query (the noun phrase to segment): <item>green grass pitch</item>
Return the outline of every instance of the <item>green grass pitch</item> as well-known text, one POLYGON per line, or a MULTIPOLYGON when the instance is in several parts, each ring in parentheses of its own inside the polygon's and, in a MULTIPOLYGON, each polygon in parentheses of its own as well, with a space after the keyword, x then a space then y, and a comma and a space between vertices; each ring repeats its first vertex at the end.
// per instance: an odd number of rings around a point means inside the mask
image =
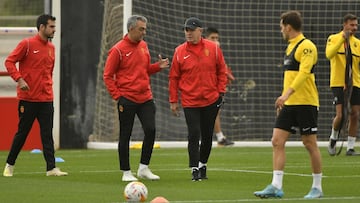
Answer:
MULTIPOLYGON (((360 202, 360 156, 348 157, 343 154, 336 157, 330 157, 327 153, 326 148, 321 148, 323 163, 323 184, 324 198, 315 200, 304 200, 303 196, 310 190, 312 180, 308 154, 303 147, 287 147, 287 159, 283 187, 285 195, 283 199, 257 199, 252 192, 262 189, 271 182, 272 174, 272 149, 268 147, 230 147, 228 148, 213 148, 208 165, 208 179, 200 182, 192 182, 190 170, 188 166, 188 157, 186 148, 178 148, 172 149, 166 148, 154 149, 152 160, 150 166, 153 172, 162 178, 158 181, 141 180, 147 187, 149 192, 148 201, 157 196, 163 196, 173 203, 201 203, 260 202, 337 202, 360 202)), ((56 164, 63 170, 69 172, 69 177, 45 177, 45 163, 41 154, 33 154, 28 151, 22 151, 17 161, 13 177, 0 177, 0 194, 1 202, 26 203, 119 203, 124 201, 123 192, 126 183, 121 181, 121 173, 118 166, 117 150, 60 150, 56 152, 56 157, 64 158, 65 162, 56 164)), ((131 156, 131 166, 134 174, 137 170, 141 150, 133 149, 129 152, 131 156)), ((0 151, 0 157, 4 166, 8 151, 0 151)))

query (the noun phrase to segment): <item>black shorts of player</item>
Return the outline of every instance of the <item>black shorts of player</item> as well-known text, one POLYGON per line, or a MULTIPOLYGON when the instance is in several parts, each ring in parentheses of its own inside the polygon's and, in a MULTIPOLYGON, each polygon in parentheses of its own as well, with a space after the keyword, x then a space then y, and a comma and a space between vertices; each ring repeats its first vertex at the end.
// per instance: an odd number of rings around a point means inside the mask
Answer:
MULTIPOLYGON (((331 89, 334 97, 333 100, 333 104, 335 105, 339 104, 343 104, 344 102, 344 96, 343 87, 332 87, 331 89)), ((352 90, 352 96, 351 94, 350 104, 353 105, 360 105, 360 88, 354 86, 352 90)))
POLYGON ((309 105, 285 105, 280 111, 275 123, 275 128, 283 129, 284 130, 294 134, 296 133, 296 129, 299 129, 300 133, 300 135, 304 135, 317 134, 317 125, 318 111, 318 107, 309 105))

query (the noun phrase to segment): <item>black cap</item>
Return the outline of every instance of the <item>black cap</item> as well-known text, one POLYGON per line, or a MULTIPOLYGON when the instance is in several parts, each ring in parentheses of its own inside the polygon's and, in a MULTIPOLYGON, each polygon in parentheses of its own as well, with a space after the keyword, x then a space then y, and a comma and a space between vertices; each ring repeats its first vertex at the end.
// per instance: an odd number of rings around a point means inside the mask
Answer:
POLYGON ((202 22, 200 21, 201 20, 195 17, 191 17, 189 18, 185 21, 184 28, 184 29, 187 28, 193 30, 194 30, 198 27, 202 28, 200 27, 202 27, 202 22))

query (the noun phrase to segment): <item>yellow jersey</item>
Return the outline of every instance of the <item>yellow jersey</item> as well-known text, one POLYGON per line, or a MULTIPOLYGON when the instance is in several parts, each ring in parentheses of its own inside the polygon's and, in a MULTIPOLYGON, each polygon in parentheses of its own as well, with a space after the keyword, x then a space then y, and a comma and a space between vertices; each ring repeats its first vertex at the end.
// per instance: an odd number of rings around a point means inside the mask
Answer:
MULTIPOLYGON (((327 40, 326 49, 326 58, 330 60, 330 87, 344 87, 345 83, 345 71, 346 65, 345 48, 344 44, 345 40, 343 37, 343 31, 339 32, 340 33, 330 35, 327 40)), ((360 40, 354 36, 350 36, 349 40, 350 44, 350 48, 352 53, 352 70, 353 86, 360 87, 360 73, 359 69, 360 57, 360 40)))
POLYGON ((303 34, 302 34, 288 41, 288 46, 286 50, 286 54, 284 60, 284 70, 283 93, 285 93, 289 88, 293 88, 294 92, 288 99, 285 103, 285 105, 306 105, 319 106, 319 100, 318 93, 315 81, 314 68, 317 62, 318 55, 316 46, 313 42, 305 38, 303 34))

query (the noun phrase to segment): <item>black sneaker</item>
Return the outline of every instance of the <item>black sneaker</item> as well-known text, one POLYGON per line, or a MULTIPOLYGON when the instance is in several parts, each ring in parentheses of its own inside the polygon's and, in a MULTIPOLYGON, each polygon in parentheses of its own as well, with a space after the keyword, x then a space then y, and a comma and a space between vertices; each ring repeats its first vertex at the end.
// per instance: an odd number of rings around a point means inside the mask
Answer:
POLYGON ((360 153, 355 152, 355 150, 353 149, 349 149, 348 151, 347 149, 346 156, 359 156, 360 154, 360 153))
POLYGON ((203 167, 199 168, 200 176, 201 179, 208 179, 207 175, 206 174, 207 167, 205 166, 201 166, 203 167))
POLYGON ((226 146, 235 145, 233 144, 235 143, 230 140, 226 138, 224 138, 220 141, 218 141, 217 145, 220 146, 226 146))
POLYGON ((192 171, 192 181, 201 181, 199 169, 198 168, 194 168, 192 171))

